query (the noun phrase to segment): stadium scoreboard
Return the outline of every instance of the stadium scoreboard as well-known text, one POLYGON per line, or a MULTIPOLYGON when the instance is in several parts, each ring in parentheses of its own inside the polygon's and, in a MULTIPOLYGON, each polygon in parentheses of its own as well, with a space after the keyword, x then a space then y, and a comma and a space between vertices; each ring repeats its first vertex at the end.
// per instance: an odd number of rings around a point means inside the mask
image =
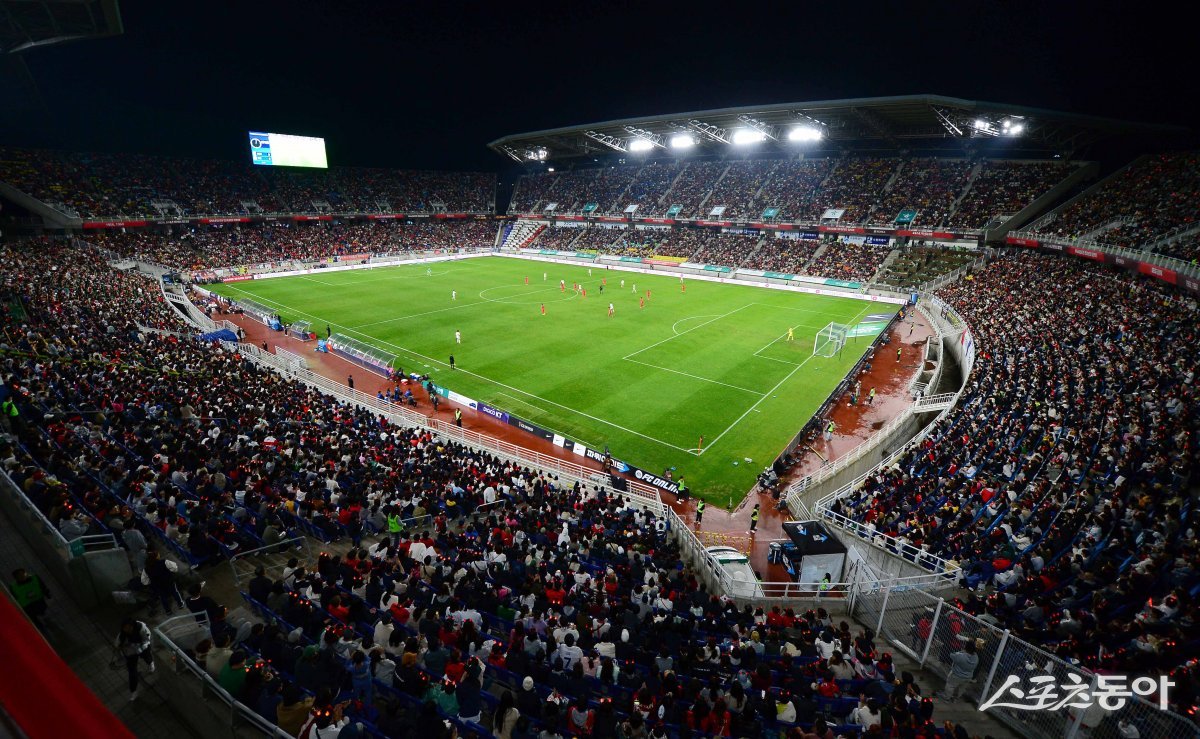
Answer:
POLYGON ((324 138, 310 137, 275 133, 250 131, 248 135, 253 165, 272 166, 288 166, 318 168, 328 168, 324 138))

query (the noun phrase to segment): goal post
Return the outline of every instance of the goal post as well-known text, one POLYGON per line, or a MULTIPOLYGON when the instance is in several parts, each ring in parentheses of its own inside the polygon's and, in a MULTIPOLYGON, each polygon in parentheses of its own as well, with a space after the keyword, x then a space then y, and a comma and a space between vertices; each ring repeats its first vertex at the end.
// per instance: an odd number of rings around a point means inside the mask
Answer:
POLYGON ((818 332, 814 340, 813 356, 833 357, 844 347, 848 333, 848 327, 843 324, 831 322, 818 332))

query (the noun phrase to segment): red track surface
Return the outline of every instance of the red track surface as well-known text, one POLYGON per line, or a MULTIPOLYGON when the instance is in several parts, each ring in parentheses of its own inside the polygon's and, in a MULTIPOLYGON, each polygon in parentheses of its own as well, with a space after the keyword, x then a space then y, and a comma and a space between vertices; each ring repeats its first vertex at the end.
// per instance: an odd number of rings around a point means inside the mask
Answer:
POLYGON ((0 595, 0 644, 4 647, 5 669, 0 672, 0 703, 15 725, 30 739, 70 737, 74 739, 119 739, 125 737, 133 739, 134 735, 95 695, 90 689, 52 649, 17 607, 6 597, 0 595))
MULTIPOLYGON (((837 433, 828 445, 818 439, 814 448, 832 462, 855 448, 911 403, 906 386, 920 368, 926 340, 932 332, 923 317, 916 311, 909 311, 909 323, 899 323, 891 334, 891 342, 877 353, 870 372, 860 375, 862 393, 857 406, 849 406, 847 398, 839 399, 832 416, 837 425, 837 433), (867 404, 870 388, 875 386, 877 393, 873 406, 867 404), (896 346, 901 347, 901 358, 896 360, 896 346)), ((705 512, 700 536, 710 544, 725 544, 747 552, 755 569, 767 580, 787 580, 784 568, 766 563, 769 542, 785 537, 780 525, 790 517, 775 509, 776 502, 768 495, 751 493, 731 512, 710 504, 705 512), (756 536, 750 537, 748 532, 750 512, 755 502, 760 503, 760 519, 756 536)), ((241 315, 219 315, 243 327, 248 340, 260 346, 281 347, 307 358, 310 369, 343 384, 353 374, 356 389, 373 394, 389 385, 385 379, 334 355, 315 352, 315 343, 296 340, 241 315)), ((542 453, 599 469, 599 465, 486 415, 463 407, 463 427, 542 453)), ((806 453, 792 474, 793 478, 812 473, 824 463, 815 453, 806 453)), ((666 495, 674 509, 686 520, 694 520, 694 501, 681 503, 666 495)), ((437 417, 446 421, 453 421, 455 403, 441 402, 437 417)), ((420 393, 417 411, 429 416, 435 415, 424 393, 420 393)))

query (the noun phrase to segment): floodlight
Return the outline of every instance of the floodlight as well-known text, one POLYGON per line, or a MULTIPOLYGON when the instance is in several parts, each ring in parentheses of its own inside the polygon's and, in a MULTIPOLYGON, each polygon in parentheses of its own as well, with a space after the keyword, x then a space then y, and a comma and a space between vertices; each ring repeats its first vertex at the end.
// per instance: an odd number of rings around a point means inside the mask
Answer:
POLYGON ((798 126, 793 128, 788 132, 787 137, 789 141, 819 141, 823 136, 822 131, 818 128, 810 126, 798 126))
POLYGON ((555 172, 555 168, 553 167, 549 167, 547 171, 551 173, 555 172))
POLYGON ((533 150, 527 150, 525 153, 526 158, 535 161, 543 161, 548 157, 548 152, 544 147, 540 147, 533 150))
POLYGON ((1006 133, 1011 136, 1017 136, 1021 134, 1024 129, 1024 125, 1018 122, 1006 125, 1006 133))
POLYGON ((696 143, 695 138, 688 134, 678 134, 671 137, 670 142, 671 147, 677 149, 685 149, 693 147, 696 143))
POLYGON ((632 152, 640 152, 652 149, 655 145, 650 141, 643 138, 632 138, 628 145, 628 150, 632 152))
POLYGON ((759 131, 752 129, 739 129, 732 134, 732 143, 736 145, 744 145, 762 142, 767 138, 765 134, 759 131))
POLYGON ((982 119, 976 119, 973 124, 975 129, 980 130, 987 130, 990 125, 986 120, 982 119))

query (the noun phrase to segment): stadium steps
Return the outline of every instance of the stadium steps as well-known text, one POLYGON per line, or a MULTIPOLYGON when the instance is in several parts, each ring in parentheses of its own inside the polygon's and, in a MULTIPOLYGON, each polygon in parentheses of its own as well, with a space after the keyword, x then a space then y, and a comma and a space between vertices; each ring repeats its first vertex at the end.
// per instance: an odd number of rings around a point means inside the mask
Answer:
POLYGON ((735 267, 735 269, 740 268, 747 263, 762 249, 768 238, 776 238, 763 235, 756 241, 753 249, 747 252, 745 256, 741 259, 735 267))
POLYGON ((684 174, 692 162, 687 162, 679 171, 672 180, 669 186, 662 196, 657 204, 660 216, 666 214, 664 207, 669 208, 671 204, 669 198, 679 180, 684 174))
POLYGON ((802 266, 806 267, 819 259, 828 248, 829 244, 822 243, 813 254, 812 257, 802 266))
POLYGON ((963 199, 970 193, 982 170, 983 166, 983 161, 979 160, 972 168, 968 176, 967 181, 962 190, 953 201, 948 209, 943 221, 948 223, 956 213, 963 199))
POLYGON ((882 189, 882 194, 890 193, 894 187, 896 182, 904 171, 905 167, 912 162, 909 160, 902 159, 882 189))
POLYGON ((891 264, 898 258, 901 253, 899 249, 892 249, 886 258, 884 259, 879 268, 872 276, 868 283, 872 284, 883 275, 891 264))
POLYGON ((697 207, 693 217, 699 218, 704 217, 704 209, 711 198, 716 189, 731 169, 731 165, 727 165, 718 178, 713 183, 697 207))

